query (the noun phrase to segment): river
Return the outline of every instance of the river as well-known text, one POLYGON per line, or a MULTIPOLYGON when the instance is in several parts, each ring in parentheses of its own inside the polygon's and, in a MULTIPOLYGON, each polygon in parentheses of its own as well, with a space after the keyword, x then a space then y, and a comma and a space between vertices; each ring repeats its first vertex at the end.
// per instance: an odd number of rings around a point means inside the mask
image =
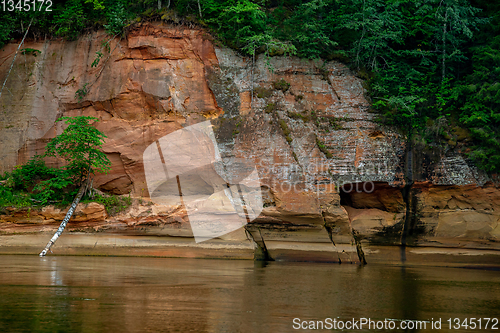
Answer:
MULTIPOLYGON (((44 258, 28 255, 0 255, 0 332, 245 332, 306 332, 294 328, 312 325, 332 324, 333 319, 344 322, 368 318, 374 322, 392 318, 398 326, 402 320, 421 320, 426 322, 426 329, 397 329, 392 331, 432 332, 432 323, 441 318, 443 332, 448 331, 448 318, 471 318, 500 317, 500 271, 458 268, 370 264, 364 267, 351 264, 340 264, 276 262, 264 263, 245 260, 172 259, 168 258, 53 256, 44 258)), ((381 332, 375 329, 362 328, 363 332, 381 332)), ((469 331, 461 327, 459 332, 469 331)))

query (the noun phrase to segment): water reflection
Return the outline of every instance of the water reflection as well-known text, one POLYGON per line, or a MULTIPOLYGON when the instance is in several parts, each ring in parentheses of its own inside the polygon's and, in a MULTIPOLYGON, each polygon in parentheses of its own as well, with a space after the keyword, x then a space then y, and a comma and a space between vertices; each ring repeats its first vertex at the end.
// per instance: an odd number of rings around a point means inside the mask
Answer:
POLYGON ((27 256, 0 256, 0 331, 5 332, 262 332, 291 332, 293 317, 305 320, 323 320, 327 318, 347 319, 366 317, 373 320, 396 319, 410 319, 419 320, 497 316, 500 305, 500 272, 443 268, 370 265, 366 266, 299 263, 206 260, 145 258, 56 257, 42 258, 27 256))

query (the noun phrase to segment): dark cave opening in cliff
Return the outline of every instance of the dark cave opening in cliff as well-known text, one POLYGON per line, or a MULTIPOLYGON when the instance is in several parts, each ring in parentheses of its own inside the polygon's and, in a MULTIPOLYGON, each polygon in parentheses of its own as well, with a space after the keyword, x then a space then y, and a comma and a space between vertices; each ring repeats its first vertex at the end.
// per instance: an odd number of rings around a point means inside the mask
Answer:
POLYGON ((342 206, 351 206, 352 208, 352 202, 351 195, 350 191, 346 191, 354 184, 350 183, 349 184, 345 184, 343 185, 339 188, 340 204, 342 206))
POLYGON ((357 209, 370 209, 372 208, 384 211, 399 211, 404 204, 404 202, 400 188, 392 186, 385 182, 357 182, 355 183, 347 183, 341 186, 339 190, 340 200, 340 205, 350 207, 357 209))
POLYGON ((400 244, 401 240, 401 235, 404 234, 406 226, 407 204, 400 187, 392 186, 388 183, 384 182, 359 182, 357 183, 347 183, 340 187, 339 191, 340 201, 340 205, 346 210, 352 229, 363 230, 363 237, 370 239, 370 242, 385 244, 400 244))
POLYGON ((340 205, 345 206, 360 208, 362 208, 358 206, 364 206, 368 203, 366 199, 371 196, 376 195, 376 187, 374 182, 358 182, 354 183, 347 183, 341 186, 339 191, 340 199, 340 205), (360 196, 366 200, 362 200, 366 204, 361 204, 360 200, 360 196))

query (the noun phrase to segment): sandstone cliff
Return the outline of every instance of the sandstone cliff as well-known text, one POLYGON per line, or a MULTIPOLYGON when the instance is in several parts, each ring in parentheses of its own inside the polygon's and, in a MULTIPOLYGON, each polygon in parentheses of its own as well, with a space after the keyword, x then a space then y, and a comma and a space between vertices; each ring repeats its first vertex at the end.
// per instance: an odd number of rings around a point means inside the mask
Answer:
MULTIPOLYGON (((82 206, 74 228, 80 230, 84 221, 85 228, 141 234, 192 236, 183 208, 162 206, 149 202, 142 157, 144 150, 152 143, 175 130, 207 120, 212 122, 221 156, 230 163, 242 158, 253 162, 259 171, 264 199, 264 210, 248 229, 257 230, 264 240, 271 242, 335 243, 339 256, 353 251, 352 229, 365 243, 425 245, 499 249, 500 231, 500 192, 496 186, 452 149, 433 157, 407 146, 405 135, 377 121, 377 114, 371 111, 362 80, 343 63, 285 57, 257 57, 255 63, 229 49, 217 46, 204 30, 158 24, 137 25, 125 38, 112 40, 108 51, 102 49, 102 43, 109 37, 102 32, 95 32, 72 42, 59 40, 30 41, 23 47, 41 50, 41 55, 18 55, 0 100, 0 172, 8 171, 43 150, 47 141, 63 129, 54 121, 61 116, 90 115, 101 119, 96 125, 108 138, 103 148, 112 163, 112 172, 96 177, 94 185, 101 190, 115 194, 130 194, 144 203, 136 205, 125 214, 109 217, 101 207, 82 206), (105 54, 96 67, 91 66, 99 49, 105 54)), ((15 211, 0 217, 0 229, 7 233, 22 230, 41 231, 55 228, 63 214, 50 207, 38 212, 15 211)), ((0 80, 5 79, 17 45, 12 43, 0 50, 0 80)), ((231 234, 228 238, 247 239, 242 231, 231 234)))

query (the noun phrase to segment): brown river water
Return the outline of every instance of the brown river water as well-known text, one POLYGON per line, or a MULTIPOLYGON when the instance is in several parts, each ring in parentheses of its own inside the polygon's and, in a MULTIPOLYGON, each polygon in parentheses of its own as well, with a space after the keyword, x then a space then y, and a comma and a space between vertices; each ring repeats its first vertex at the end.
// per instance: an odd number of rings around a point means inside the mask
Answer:
MULTIPOLYGON (((500 324, 484 330, 485 318, 500 318, 500 270, 489 270, 437 267, 370 264, 364 267, 351 264, 342 264, 275 262, 266 263, 243 260, 172 259, 162 258, 54 256, 43 258, 27 255, 0 255, 0 332, 297 332, 313 331, 293 328, 310 327, 311 321, 320 328, 318 321, 331 324, 333 320, 350 321, 368 318, 373 321, 394 320, 395 325, 400 325, 402 320, 420 320, 426 323, 425 328, 382 330, 366 327, 354 331, 363 332, 500 332, 500 324), (448 318, 483 318, 482 329, 448 329, 448 318), (441 318, 442 330, 432 329, 430 323, 441 318)), ((344 328, 332 331, 353 331, 344 328)), ((326 332, 331 330, 321 329, 314 332, 326 332)))

